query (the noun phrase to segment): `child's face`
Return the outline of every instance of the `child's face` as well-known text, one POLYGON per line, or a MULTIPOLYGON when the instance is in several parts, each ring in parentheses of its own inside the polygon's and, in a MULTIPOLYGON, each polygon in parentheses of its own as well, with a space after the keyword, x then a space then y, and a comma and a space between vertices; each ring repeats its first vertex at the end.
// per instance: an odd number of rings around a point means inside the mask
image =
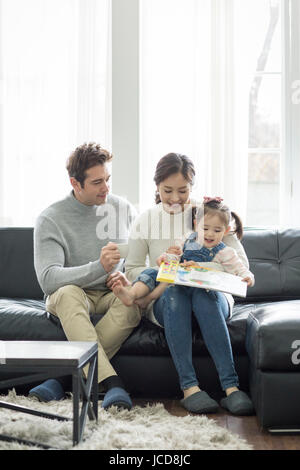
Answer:
POLYGON ((212 248, 218 245, 222 240, 225 235, 230 231, 230 227, 226 227, 223 222, 217 214, 205 215, 205 217, 200 220, 197 229, 199 242, 207 248, 212 248))

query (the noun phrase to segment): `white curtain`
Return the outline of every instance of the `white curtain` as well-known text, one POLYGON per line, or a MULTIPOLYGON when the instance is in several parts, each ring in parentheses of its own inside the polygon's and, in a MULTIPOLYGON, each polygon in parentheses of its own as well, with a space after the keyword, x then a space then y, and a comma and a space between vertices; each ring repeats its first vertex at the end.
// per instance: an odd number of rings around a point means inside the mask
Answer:
POLYGON ((154 184, 149 175, 154 175, 155 166, 160 157, 170 152, 177 152, 186 154, 194 161, 197 172, 197 183, 193 191, 194 198, 201 199, 203 195, 222 196, 229 205, 244 218, 246 213, 248 165, 248 101, 252 74, 255 69, 255 58, 249 58, 243 48, 243 41, 246 37, 236 20, 237 9, 242 7, 243 1, 239 0, 152 0, 141 2, 141 169, 142 178, 141 205, 144 209, 153 204, 154 184))
POLYGON ((111 141, 110 116, 110 0, 0 0, 0 225, 11 226, 32 226, 38 214, 47 206, 65 195, 70 189, 65 163, 68 156, 77 145, 89 141, 96 141, 109 148, 111 141))

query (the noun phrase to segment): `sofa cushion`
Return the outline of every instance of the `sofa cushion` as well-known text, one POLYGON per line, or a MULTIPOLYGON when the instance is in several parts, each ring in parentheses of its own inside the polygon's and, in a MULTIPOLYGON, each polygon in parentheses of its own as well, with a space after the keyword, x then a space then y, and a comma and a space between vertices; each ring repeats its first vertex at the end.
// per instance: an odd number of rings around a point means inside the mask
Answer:
MULTIPOLYGON (((164 334, 164 329, 152 323, 147 319, 143 319, 139 326, 121 347, 120 352, 126 355, 138 355, 161 356, 166 356, 170 355, 169 349, 164 334)), ((238 305, 234 307, 232 317, 227 323, 234 355, 236 354, 246 355, 245 341, 247 320, 248 315, 252 308, 252 305, 238 305)), ((193 356, 208 356, 209 354, 205 344, 200 330, 195 319, 193 319, 193 356)))
POLYGON ((300 367, 299 360, 295 360, 300 356, 300 300, 284 301, 257 305, 250 313, 247 322, 247 331, 246 346, 250 359, 252 365, 257 369, 274 371, 300 371, 300 367))
POLYGON ((66 338, 60 324, 57 324, 49 319, 49 315, 45 310, 45 304, 43 300, 17 299, 0 298, 0 340, 66 340, 66 338))
POLYGON ((43 293, 38 283, 34 268, 33 257, 33 228, 0 228, 0 297, 39 299, 43 299, 43 293))
MULTIPOLYGON (((1 298, 0 303, 0 340, 66 340, 60 321, 57 317, 45 311, 45 302, 41 300, 29 299, 13 299, 1 298)), ((132 355, 169 356, 169 349, 165 337, 163 329, 155 325, 148 320, 143 318, 140 324, 123 344, 120 350, 121 354, 132 355)), ((228 326, 234 354, 246 354, 245 343, 247 317, 254 306, 242 304, 234 307, 232 318, 228 322, 228 326)), ((199 327, 194 318, 193 323, 193 354, 197 356, 207 356, 208 352, 203 340, 199 327)), ((91 316, 92 323, 96 324, 101 318, 100 314, 91 316)))

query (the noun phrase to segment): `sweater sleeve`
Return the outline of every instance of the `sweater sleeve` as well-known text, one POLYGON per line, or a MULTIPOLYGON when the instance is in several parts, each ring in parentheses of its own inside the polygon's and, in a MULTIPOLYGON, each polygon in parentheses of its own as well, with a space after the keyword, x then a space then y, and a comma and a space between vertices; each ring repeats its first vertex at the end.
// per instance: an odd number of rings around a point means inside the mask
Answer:
POLYGON ((37 221, 34 233, 34 264, 38 280, 42 289, 46 295, 50 295, 62 286, 73 284, 83 288, 107 274, 99 259, 81 266, 71 267, 65 267, 65 254, 63 237, 60 232, 54 221, 44 216, 40 216, 37 221))
POLYGON ((236 235, 232 233, 229 233, 228 235, 224 237, 223 242, 229 247, 233 248, 243 264, 248 270, 249 268, 249 262, 247 256, 243 247, 241 243, 238 239, 236 235))
POLYGON ((234 249, 229 247, 227 247, 222 250, 215 256, 214 261, 220 262, 224 268, 225 271, 231 274, 240 276, 244 278, 246 277, 250 277, 252 281, 252 287, 254 284, 254 275, 245 266, 239 257, 234 249))

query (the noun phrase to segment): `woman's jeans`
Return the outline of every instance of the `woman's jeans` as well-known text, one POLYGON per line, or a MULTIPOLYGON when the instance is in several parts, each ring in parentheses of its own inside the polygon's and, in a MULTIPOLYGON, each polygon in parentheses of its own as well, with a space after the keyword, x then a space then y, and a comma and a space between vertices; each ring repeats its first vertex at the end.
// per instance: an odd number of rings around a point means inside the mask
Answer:
MULTIPOLYGON (((177 285, 171 285, 154 304, 153 309, 154 315, 160 325, 164 326, 166 339, 179 377, 180 385, 182 390, 199 385, 192 361, 192 311, 199 325, 206 346, 216 366, 221 384, 223 390, 238 385, 238 377, 235 370, 230 339, 226 321, 229 315, 229 308, 227 300, 223 293, 203 289, 177 285)), ((147 269, 135 280, 145 282, 151 291, 157 285, 156 280, 157 270, 147 269)))

